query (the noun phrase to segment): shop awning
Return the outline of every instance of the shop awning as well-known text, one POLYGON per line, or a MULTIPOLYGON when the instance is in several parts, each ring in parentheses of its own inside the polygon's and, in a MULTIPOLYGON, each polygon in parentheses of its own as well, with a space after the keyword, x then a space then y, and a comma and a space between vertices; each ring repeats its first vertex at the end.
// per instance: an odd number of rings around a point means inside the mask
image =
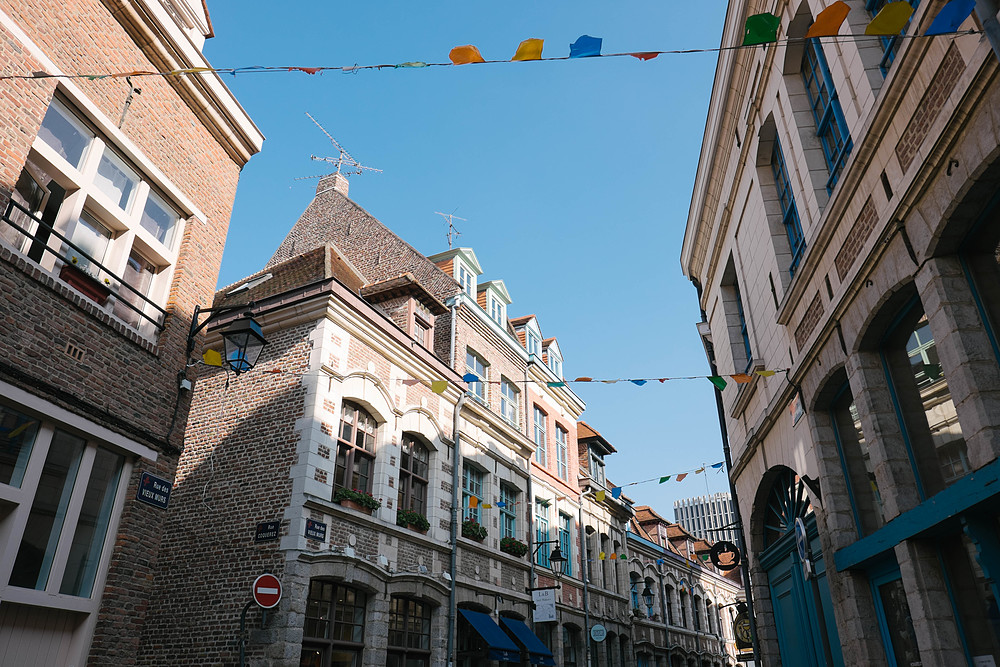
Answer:
POLYGON ((506 633, 502 631, 488 614, 460 608, 460 613, 472 626, 488 646, 488 657, 492 660, 497 660, 503 662, 519 662, 521 658, 521 651, 506 633))
POLYGON ((533 664, 552 667, 556 664, 552 653, 540 639, 521 621, 513 618, 501 617, 501 625, 529 652, 529 661, 533 664))

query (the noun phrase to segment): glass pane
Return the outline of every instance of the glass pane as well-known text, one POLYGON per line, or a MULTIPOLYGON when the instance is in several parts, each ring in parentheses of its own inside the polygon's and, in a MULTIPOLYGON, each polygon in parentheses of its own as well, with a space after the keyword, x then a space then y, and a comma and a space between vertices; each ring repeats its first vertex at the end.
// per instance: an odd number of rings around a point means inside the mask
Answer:
POLYGON ((307 648, 302 649, 300 661, 300 667, 323 667, 323 653, 321 649, 307 648))
POLYGON ((70 552, 59 593, 84 597, 91 596, 114 504, 118 484, 125 457, 104 449, 98 449, 87 489, 74 535, 70 552))
POLYGON ((331 654, 331 658, 330 667, 360 667, 361 663, 361 655, 360 651, 347 650, 341 649, 334 649, 331 654))
MULTIPOLYGON (((153 265, 136 253, 131 253, 122 278, 122 282, 134 288, 139 294, 146 296, 153 279, 155 271, 153 265)), ((138 326, 144 319, 137 311, 125 304, 131 304, 141 311, 146 303, 137 294, 125 287, 119 287, 114 308, 114 314, 134 327, 138 326)))
POLYGON ((128 212, 131 207, 139 181, 138 175, 125 162, 109 149, 105 149, 100 161, 97 173, 94 179, 95 185, 115 203, 122 210, 128 212))
POLYGON ((26 467, 38 431, 39 421, 10 408, 0 405, 0 483, 20 488, 26 467))
MULTIPOLYGON (((26 168, 21 172, 12 195, 14 202, 22 206, 32 215, 41 219, 48 192, 26 168)), ((38 234, 38 223, 21 210, 17 208, 12 208, 10 218, 11 222, 31 234, 38 234)), ((21 232, 11 226, 5 224, 0 227, 0 236, 20 251, 24 251, 25 242, 27 237, 21 232)))
POLYGON ((888 633, 888 637, 891 642, 891 649, 898 667, 918 666, 922 664, 920 659, 914 630, 903 585, 899 578, 881 585, 877 587, 878 595, 878 602, 885 616, 888 633))
POLYGON ((861 428, 860 418, 851 393, 846 390, 834 406, 834 423, 839 445, 844 456, 845 470, 850 484, 862 534, 869 534, 881 527, 884 523, 881 498, 867 444, 861 428))
MULTIPOLYGON (((70 240, 84 252, 98 262, 103 263, 108 246, 112 235, 110 230, 98 221, 91 215, 84 211, 76 223, 70 240)), ((68 248, 66 253, 69 257, 71 262, 79 268, 92 273, 96 273, 96 267, 91 271, 91 261, 78 253, 73 248, 68 248)))
MULTIPOLYGON (((975 659, 980 656, 989 656, 1000 660, 1000 611, 994 593, 994 582, 987 579, 977 559, 977 549, 967 535, 960 533, 939 541, 944 558, 948 579, 952 589, 954 603, 958 608, 964 638, 975 664, 987 664, 975 659)), ((996 539, 995 534, 983 537, 996 539)))
POLYGON ((46 587, 51 566, 85 445, 85 440, 57 430, 53 437, 10 578, 9 585, 42 590, 46 587))
POLYGON ((79 168, 89 146, 95 135, 88 130, 83 124, 57 103, 54 103, 49 107, 38 134, 40 138, 73 166, 79 168))
POLYGON ((155 238, 169 248, 172 246, 174 234, 179 218, 178 214, 158 196, 154 193, 150 192, 143 210, 140 222, 141 227, 147 231, 155 238))

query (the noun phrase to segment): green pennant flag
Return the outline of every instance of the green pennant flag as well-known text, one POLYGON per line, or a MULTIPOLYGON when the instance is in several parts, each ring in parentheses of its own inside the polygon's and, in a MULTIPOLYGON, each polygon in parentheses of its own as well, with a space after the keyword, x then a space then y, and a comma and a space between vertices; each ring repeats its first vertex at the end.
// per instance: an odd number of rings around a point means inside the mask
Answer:
POLYGON ((547 387, 552 388, 564 387, 566 386, 565 382, 547 382, 547 387))
POLYGON ((777 41, 777 31, 780 24, 780 18, 769 13, 764 13, 751 16, 747 18, 745 26, 745 34, 742 46, 756 45, 769 43, 777 41))
POLYGON ((728 385, 725 379, 719 376, 710 376, 708 378, 710 382, 717 387, 720 391, 724 389, 728 385))
POLYGON ((660 477, 659 482, 661 484, 667 482, 671 477, 669 474, 668 476, 660 477))

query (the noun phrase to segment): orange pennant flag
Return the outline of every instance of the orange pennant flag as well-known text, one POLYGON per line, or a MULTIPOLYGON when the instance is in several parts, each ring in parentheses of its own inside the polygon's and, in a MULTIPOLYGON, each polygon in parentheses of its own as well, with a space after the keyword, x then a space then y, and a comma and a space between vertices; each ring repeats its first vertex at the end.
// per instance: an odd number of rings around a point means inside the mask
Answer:
POLYGON ((470 496, 469 499, 469 508, 477 508, 479 503, 478 498, 474 496, 470 496))
POLYGON ((616 553, 612 553, 609 558, 612 560, 614 560, 617 558, 617 554, 616 553))
POLYGON ((530 38, 522 41, 518 47, 511 61, 518 61, 541 60, 544 39, 530 38))
POLYGON ((688 474, 689 473, 682 473, 677 475, 675 479, 676 479, 677 482, 681 482, 688 474))
POLYGON ((740 384, 744 384, 748 383, 752 381, 752 377, 745 373, 740 373, 729 376, 737 383, 740 384))
POLYGON ((594 378, 582 376, 584 377, 579 377, 574 380, 574 382, 592 382, 594 378))
POLYGON ((903 30, 914 12, 914 8, 909 3, 902 0, 898 0, 885 5, 865 29, 865 35, 875 35, 892 36, 900 34, 903 30))
POLYGON ((840 28, 850 11, 850 7, 842 0, 838 0, 820 13, 805 35, 806 38, 833 36, 839 34, 840 28))
POLYGON ((485 61, 477 47, 471 45, 455 46, 450 52, 449 57, 453 64, 457 65, 473 63, 483 63, 485 61))

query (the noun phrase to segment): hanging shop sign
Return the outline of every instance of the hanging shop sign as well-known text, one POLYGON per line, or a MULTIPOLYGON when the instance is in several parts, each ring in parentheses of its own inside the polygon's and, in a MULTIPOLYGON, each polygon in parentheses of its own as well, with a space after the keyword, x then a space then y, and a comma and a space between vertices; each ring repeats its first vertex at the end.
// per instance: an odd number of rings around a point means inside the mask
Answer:
POLYGON ((728 571, 734 569, 740 565, 741 559, 741 555, 737 546, 731 542, 723 540, 714 544, 709 555, 712 563, 719 569, 723 571, 728 571))
POLYGON ((533 590, 531 593, 534 604, 533 619, 534 623, 557 621, 556 604, 556 591, 553 589, 546 589, 542 590, 533 590))
POLYGON ((733 631, 737 655, 737 659, 742 662, 754 660, 751 625, 748 612, 745 610, 737 614, 733 622, 733 631))

